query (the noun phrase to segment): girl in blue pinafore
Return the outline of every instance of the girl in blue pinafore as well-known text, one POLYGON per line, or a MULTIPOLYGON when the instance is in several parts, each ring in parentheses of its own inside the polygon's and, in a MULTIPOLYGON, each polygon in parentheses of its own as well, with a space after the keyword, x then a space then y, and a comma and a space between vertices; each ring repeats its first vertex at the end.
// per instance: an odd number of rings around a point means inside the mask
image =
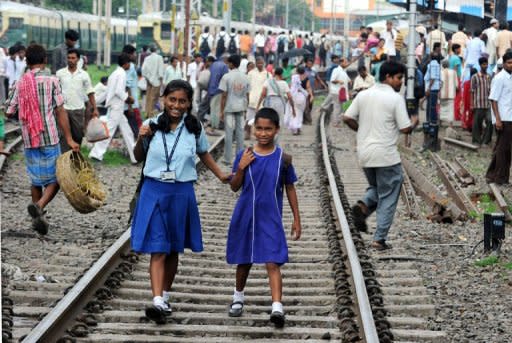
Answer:
POLYGON ((279 131, 279 116, 276 111, 270 108, 263 108, 256 113, 254 124, 254 132, 257 142, 255 146, 239 152, 234 163, 231 184, 232 191, 243 188, 233 214, 229 229, 227 243, 227 263, 232 264, 237 264, 236 279, 236 285, 231 306, 229 312, 229 316, 238 317, 242 315, 244 299, 244 289, 251 267, 253 263, 265 263, 269 278, 272 297, 272 310, 270 320, 278 327, 283 327, 285 318, 281 302, 282 294, 282 280, 280 270, 280 266, 288 261, 288 249, 282 219, 283 193, 285 188, 293 214, 292 235, 294 240, 299 239, 301 234, 301 228, 297 197, 294 185, 297 178, 289 155, 284 154, 281 148, 274 144, 275 137, 279 131))
POLYGON ((165 89, 163 96, 165 110, 155 118, 148 119, 141 128, 134 152, 137 161, 145 161, 143 172, 143 183, 134 213, 131 236, 131 246, 134 251, 151 254, 150 269, 151 286, 153 295, 153 305, 146 308, 146 316, 160 325, 166 322, 166 318, 171 312, 169 304, 170 290, 177 270, 179 253, 183 253, 185 248, 198 252, 203 251, 200 221, 194 190, 194 183, 197 178, 195 163, 196 153, 207 167, 221 180, 227 182, 229 175, 223 173, 208 152, 208 143, 203 129, 197 118, 189 114, 192 108, 193 90, 188 82, 180 80, 172 80, 165 89))

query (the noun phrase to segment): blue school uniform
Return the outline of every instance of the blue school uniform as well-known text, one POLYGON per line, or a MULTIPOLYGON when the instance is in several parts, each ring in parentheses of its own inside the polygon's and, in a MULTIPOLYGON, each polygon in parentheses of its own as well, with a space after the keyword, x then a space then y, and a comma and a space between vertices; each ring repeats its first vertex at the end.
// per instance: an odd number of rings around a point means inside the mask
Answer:
MULTIPOLYGON (((283 152, 280 147, 276 147, 274 151, 267 155, 261 155, 254 153, 255 159, 246 169, 241 193, 234 210, 229 228, 227 243, 226 257, 229 264, 265 263, 270 262, 281 264, 288 262, 288 250, 285 233, 282 221, 282 213, 284 184, 292 184, 298 180, 293 166, 284 167, 283 152)), ((240 151, 234 161, 233 172, 237 170, 243 151, 240 151)))
MULTIPOLYGON (((159 253, 182 252, 187 248, 195 252, 203 251, 201 228, 197 202, 195 197, 193 185, 197 178, 195 163, 196 154, 208 152, 208 142, 203 129, 198 138, 187 130, 183 118, 175 130, 165 134, 160 130, 155 133, 149 145, 146 162, 143 172, 144 180, 134 213, 131 235, 131 246, 134 251, 145 253, 159 253), (179 138, 170 162, 169 169, 175 172, 176 178, 174 183, 160 179, 162 171, 166 171, 167 167, 164 139, 168 149, 167 156, 170 153, 179 135, 179 138)), ((143 124, 149 124, 149 120, 143 124)), ((156 123, 156 118, 152 119, 156 123)))

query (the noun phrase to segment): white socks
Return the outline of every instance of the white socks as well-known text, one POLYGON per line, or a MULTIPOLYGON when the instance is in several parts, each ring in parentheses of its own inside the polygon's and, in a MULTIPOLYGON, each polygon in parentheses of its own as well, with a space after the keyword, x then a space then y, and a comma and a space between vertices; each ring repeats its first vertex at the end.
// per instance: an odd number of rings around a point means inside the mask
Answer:
POLYGON ((273 302, 272 305, 272 312, 277 312, 275 311, 282 313, 283 313, 283 306, 281 302, 273 302))
POLYGON ((165 308, 167 307, 164 301, 163 297, 159 296, 155 296, 153 299, 153 305, 161 308, 165 308))
MULTIPOLYGON (((236 302, 244 302, 244 291, 238 292, 235 287, 233 297, 233 303, 236 302)), ((232 307, 233 309, 237 309, 242 308, 242 305, 238 304, 234 304, 232 307)))

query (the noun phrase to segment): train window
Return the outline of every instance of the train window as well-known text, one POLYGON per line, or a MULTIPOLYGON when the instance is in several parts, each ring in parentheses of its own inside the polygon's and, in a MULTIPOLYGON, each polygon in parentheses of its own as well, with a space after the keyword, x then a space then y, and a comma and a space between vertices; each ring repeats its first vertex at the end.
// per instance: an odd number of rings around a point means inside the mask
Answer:
POLYGON ((171 35, 171 24, 169 23, 161 23, 161 39, 170 39, 171 35))
POLYGON ((153 38, 153 27, 141 27, 141 33, 142 37, 149 38, 153 38))
POLYGON ((16 18, 12 17, 10 18, 9 19, 9 28, 12 29, 22 29, 24 24, 24 19, 22 18, 16 18))

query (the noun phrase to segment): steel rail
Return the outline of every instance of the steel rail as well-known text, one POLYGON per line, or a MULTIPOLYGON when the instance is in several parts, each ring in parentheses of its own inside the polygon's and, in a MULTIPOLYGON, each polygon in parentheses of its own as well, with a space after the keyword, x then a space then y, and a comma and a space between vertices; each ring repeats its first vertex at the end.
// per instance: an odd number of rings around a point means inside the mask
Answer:
POLYGON ((366 343, 379 343, 379 340, 375 323, 366 288, 365 281, 359 259, 357 250, 354 244, 347 219, 341 202, 331 165, 328 151, 327 140, 325 129, 326 112, 322 111, 320 118, 320 128, 323 160, 328 178, 330 190, 336 214, 340 223, 344 241, 350 265, 357 298, 358 305, 366 343))
MULTIPOLYGON (((131 229, 129 226, 126 231, 114 242, 56 305, 38 324, 24 339, 21 343, 51 342, 55 342, 64 335, 67 329, 74 323, 75 319, 83 310, 84 306, 88 303, 99 287, 101 288, 110 275, 119 265, 123 261, 122 256, 130 251, 130 241, 131 229)), ((212 144, 209 150, 210 153, 222 147, 224 143, 224 135, 212 144)), ((196 157, 196 166, 200 165, 200 159, 196 157)))

